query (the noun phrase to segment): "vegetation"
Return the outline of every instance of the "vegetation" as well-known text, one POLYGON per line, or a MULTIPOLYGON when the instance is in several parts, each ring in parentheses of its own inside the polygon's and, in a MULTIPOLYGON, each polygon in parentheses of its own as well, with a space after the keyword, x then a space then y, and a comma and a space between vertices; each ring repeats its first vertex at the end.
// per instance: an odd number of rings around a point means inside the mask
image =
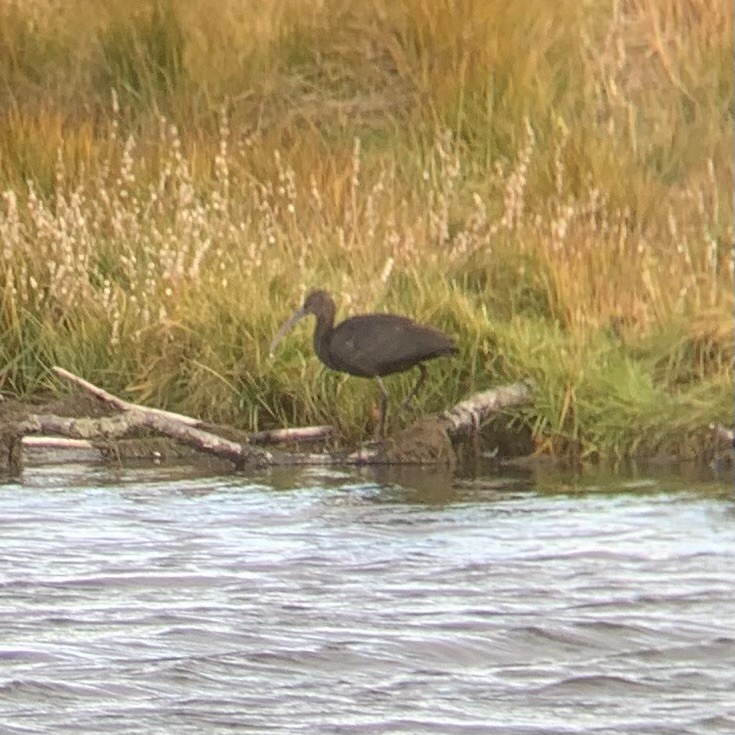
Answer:
MULTIPOLYGON (((733 10, 726 0, 613 0, 505 3, 500 0, 375 0, 369 3, 346 0, 117 0, 0 0, 0 385, 4 394, 27 398, 50 385, 48 366, 58 364, 130 399, 248 428, 330 421, 352 440, 372 432, 373 384, 324 371, 312 355, 307 328, 294 333, 272 361, 265 352, 275 329, 312 286, 333 291, 343 314, 380 309, 408 314, 458 335, 461 357, 432 364, 422 409, 437 410, 476 390, 529 376, 536 383, 536 405, 523 416, 542 450, 609 456, 672 450, 686 456, 701 449, 701 431, 711 421, 731 422, 733 403, 733 10)), ((412 383, 409 375, 388 380, 397 392, 412 383)))

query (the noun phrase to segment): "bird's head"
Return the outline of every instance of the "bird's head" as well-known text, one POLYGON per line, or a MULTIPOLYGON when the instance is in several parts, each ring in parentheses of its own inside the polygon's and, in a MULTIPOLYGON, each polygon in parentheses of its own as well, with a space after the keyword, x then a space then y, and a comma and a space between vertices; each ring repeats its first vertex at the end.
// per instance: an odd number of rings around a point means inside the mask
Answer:
POLYGON ((315 290, 308 294, 304 301, 300 311, 305 314, 312 314, 316 316, 327 313, 334 310, 334 303, 330 295, 325 290, 315 290))
POLYGON ((334 302, 329 294, 323 290, 316 290, 309 293, 305 299, 301 308, 296 311, 280 328, 270 344, 269 352, 271 356, 286 333, 301 319, 310 314, 316 316, 318 320, 322 319, 331 325, 334 319, 335 307, 334 302))

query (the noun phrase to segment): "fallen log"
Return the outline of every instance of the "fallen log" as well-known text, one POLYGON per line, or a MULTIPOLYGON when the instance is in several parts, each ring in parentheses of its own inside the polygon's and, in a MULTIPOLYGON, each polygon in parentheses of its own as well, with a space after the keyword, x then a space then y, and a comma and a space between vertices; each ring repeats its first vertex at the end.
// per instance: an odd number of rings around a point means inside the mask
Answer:
POLYGON ((529 404, 532 400, 531 386, 524 382, 503 386, 474 395, 438 416, 422 419, 383 444, 364 447, 352 452, 295 452, 267 450, 253 445, 265 441, 313 441, 331 435, 333 427, 310 427, 259 432, 244 442, 233 441, 203 428, 204 424, 192 417, 130 403, 59 367, 54 367, 54 373, 120 411, 112 415, 92 418, 73 418, 48 414, 31 414, 22 419, 9 422, 0 427, 4 451, 0 452, 0 470, 14 474, 20 471, 22 460, 21 450, 25 439, 33 436, 32 446, 60 446, 58 437, 62 437, 73 446, 94 446, 108 448, 110 443, 141 431, 163 435, 205 454, 226 460, 236 469, 281 465, 328 464, 428 463, 452 463, 452 456, 449 439, 455 440, 476 431, 481 423, 500 410, 529 404))

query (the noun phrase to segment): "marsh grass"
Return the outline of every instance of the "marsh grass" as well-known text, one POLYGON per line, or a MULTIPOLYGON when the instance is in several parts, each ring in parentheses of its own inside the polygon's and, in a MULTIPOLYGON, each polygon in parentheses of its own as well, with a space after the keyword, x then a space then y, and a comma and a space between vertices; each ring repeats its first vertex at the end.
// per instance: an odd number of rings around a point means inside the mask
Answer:
MULTIPOLYGON (((265 352, 276 327, 312 286, 331 290, 343 315, 376 309, 406 313, 458 335, 460 358, 434 362, 418 410, 439 410, 475 390, 528 376, 536 385, 536 406, 524 414, 540 449, 591 456, 674 450, 685 456, 701 450, 701 429, 711 421, 729 422, 733 404, 732 259, 732 11, 720 0, 600 2, 587 9, 576 2, 505 4, 495 0, 428 3, 287 2, 99 3, 21 3, 0 2, 0 276, 3 280, 0 373, 4 393, 28 396, 49 385, 48 366, 57 363, 134 400, 248 428, 330 421, 350 440, 370 435, 376 392, 372 383, 329 373, 312 357, 309 328, 295 330, 272 361, 265 352)), ((409 389, 413 374, 389 379, 396 396, 409 389)))

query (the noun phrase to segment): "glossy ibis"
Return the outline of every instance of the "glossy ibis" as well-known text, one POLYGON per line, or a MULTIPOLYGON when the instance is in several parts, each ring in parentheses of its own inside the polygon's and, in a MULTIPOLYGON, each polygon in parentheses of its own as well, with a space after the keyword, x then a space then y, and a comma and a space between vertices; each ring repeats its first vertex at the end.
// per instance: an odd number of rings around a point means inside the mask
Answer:
POLYGON ((376 433, 379 438, 383 436, 388 394, 380 377, 410 369, 416 365, 421 373, 416 384, 400 406, 405 406, 416 394, 426 378, 426 369, 422 362, 440 356, 453 354, 458 351, 453 340, 437 329, 419 324, 407 317, 391 314, 376 313, 353 316, 334 326, 336 306, 330 295, 321 289, 307 295, 302 307, 281 326, 270 346, 271 356, 288 330, 303 317, 312 314, 317 320, 313 338, 315 353, 328 368, 355 376, 376 378, 382 394, 379 420, 376 433))

